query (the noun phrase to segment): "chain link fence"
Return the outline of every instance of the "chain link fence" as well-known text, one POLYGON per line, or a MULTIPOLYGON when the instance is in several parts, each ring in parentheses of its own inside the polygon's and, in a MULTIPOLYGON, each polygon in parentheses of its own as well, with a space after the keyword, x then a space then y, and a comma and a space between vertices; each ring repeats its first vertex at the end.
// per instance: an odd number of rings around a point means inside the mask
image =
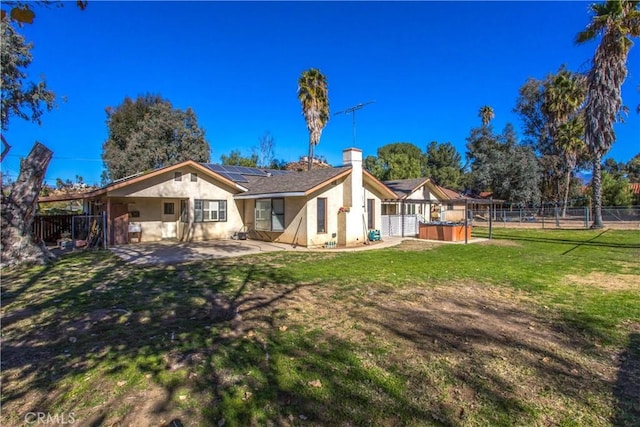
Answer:
MULTIPOLYGON (((593 221, 593 215, 590 207, 577 207, 567 208, 563 216, 562 207, 547 206, 536 208, 521 208, 493 209, 492 220, 494 227, 514 228, 567 229, 586 229, 590 227, 593 221)), ((632 206, 630 207, 602 207, 602 214, 605 227, 617 229, 640 229, 640 206, 632 206)), ((469 210, 469 219, 474 226, 489 226, 488 209, 469 210)))

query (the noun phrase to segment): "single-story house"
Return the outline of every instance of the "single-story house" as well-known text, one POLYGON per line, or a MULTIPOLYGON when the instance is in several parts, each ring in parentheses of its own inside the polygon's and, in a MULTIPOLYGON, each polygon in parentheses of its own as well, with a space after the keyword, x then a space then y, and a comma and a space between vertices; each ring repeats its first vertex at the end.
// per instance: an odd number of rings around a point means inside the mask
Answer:
POLYGON ((369 229, 376 229, 381 222, 382 200, 396 198, 395 193, 363 168, 361 149, 350 148, 343 151, 343 166, 299 172, 228 166, 188 161, 122 179, 88 193, 40 198, 40 202, 78 199, 83 201, 85 214, 106 215, 106 233, 108 244, 115 245, 129 243, 133 234, 142 242, 174 239, 179 241, 227 239, 242 231, 254 239, 317 247, 333 242, 340 246, 351 246, 366 242, 369 229))
POLYGON ((464 219, 464 215, 460 216, 460 212, 449 202, 464 198, 461 194, 453 190, 445 188, 436 184, 429 178, 417 178, 415 179, 408 179, 384 181, 384 184, 396 193, 396 198, 383 201, 383 215, 416 215, 422 222, 426 222, 442 220, 453 221, 464 219))

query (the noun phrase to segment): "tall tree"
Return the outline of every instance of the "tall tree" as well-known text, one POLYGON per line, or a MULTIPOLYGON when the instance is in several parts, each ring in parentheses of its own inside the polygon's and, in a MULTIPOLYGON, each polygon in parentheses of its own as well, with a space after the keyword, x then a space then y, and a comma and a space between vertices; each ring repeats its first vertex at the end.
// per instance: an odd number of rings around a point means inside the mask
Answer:
POLYGON ((582 75, 571 72, 563 65, 555 75, 548 76, 544 84, 544 94, 541 108, 546 120, 546 125, 548 129, 548 134, 564 161, 565 177, 562 216, 566 216, 566 212, 572 175, 578 163, 578 159, 585 151, 585 145, 583 141, 584 123, 581 107, 584 102, 586 89, 585 85, 586 81, 582 75))
POLYGON ((519 144, 512 125, 508 124, 501 135, 494 135, 490 125, 472 129, 471 133, 467 140, 467 156, 470 162, 471 168, 469 181, 471 190, 478 193, 482 191, 491 191, 495 199, 501 199, 522 205, 540 202, 540 172, 537 159, 531 147, 519 144))
POLYGON ((488 126, 495 116, 495 115, 494 111, 492 107, 488 105, 484 105, 486 106, 481 107, 478 114, 481 119, 482 123, 482 126, 488 126))
POLYGON ((200 162, 208 162, 210 157, 210 148, 205 138, 204 130, 199 127, 195 112, 189 108, 185 111, 173 108, 170 102, 156 95, 140 96, 134 101, 127 97, 119 107, 106 109, 109 134, 108 139, 104 142, 102 156, 105 167, 103 174, 103 181, 120 179, 135 173, 171 165, 186 160, 194 160, 200 162))
POLYGON ((315 148, 319 143, 322 131, 329 120, 329 108, 328 89, 326 77, 319 70, 314 68, 310 68, 302 73, 298 81, 298 87, 297 94, 302 107, 302 113, 305 119, 309 133, 309 145, 308 170, 311 170, 312 166, 315 148))
POLYGON ((600 41, 592 61, 592 66, 587 76, 587 90, 585 112, 585 139, 587 147, 593 159, 593 171, 592 180, 594 216, 593 228, 600 228, 604 226, 602 218, 602 187, 601 164, 603 157, 610 149, 615 140, 614 125, 621 111, 622 105, 621 89, 627 75, 627 60, 629 51, 632 45, 631 37, 640 36, 640 12, 638 8, 639 2, 626 0, 610 0, 604 3, 590 5, 593 16, 586 29, 578 34, 576 39, 577 43, 583 43, 599 37, 600 41))
POLYGON ((23 36, 16 32, 8 18, 4 16, 0 23, 2 37, 0 38, 2 71, 1 76, 1 107, 0 112, 2 131, 8 130, 9 121, 11 117, 15 117, 26 120, 30 120, 35 123, 40 124, 43 111, 51 111, 55 106, 55 93, 49 90, 45 81, 41 80, 36 83, 25 81, 27 77, 26 69, 32 62, 31 50, 33 47, 33 43, 27 43, 23 36))
POLYGON ((373 156, 366 156, 364 167, 380 180, 395 180, 402 179, 419 178, 424 176, 423 170, 424 158, 424 154, 416 145, 409 143, 393 143, 380 147, 377 151, 377 158, 373 156))
MULTIPOLYGON (((32 9, 35 2, 14 1, 16 2, 3 2, 0 17, 0 53, 1 95, 0 118, 1 130, 6 131, 13 116, 40 124, 40 117, 45 110, 50 111, 55 105, 55 93, 48 89, 44 80, 34 83, 24 81, 27 77, 26 69, 32 62, 31 52, 32 44, 26 42, 13 26, 13 21, 19 25, 32 23, 35 15, 32 9)), ((0 219, 1 249, 0 261, 4 266, 22 262, 44 262, 52 258, 51 252, 42 244, 36 244, 32 235, 31 228, 37 208, 37 198, 41 191, 45 174, 53 152, 37 141, 27 157, 21 161, 19 176, 9 192, 1 191, 0 210, 0 219)), ((4 159, 11 147, 0 132, 3 148, 1 158, 4 159)), ((78 6, 83 10, 87 2, 78 2, 78 6)), ((37 2, 46 5, 50 2, 37 2)))
MULTIPOLYGON (((16 23, 21 26, 24 24, 33 24, 36 15, 32 7, 33 5, 46 6, 55 5, 61 8, 65 3, 62 1, 44 0, 36 1, 12 0, 8 1, 4 1, 2 5, 4 7, 0 13, 2 19, 6 18, 16 23)), ((76 0, 76 6, 83 10, 87 7, 88 1, 82 0, 76 0)))
POLYGON ((626 174, 629 181, 635 183, 640 182, 640 153, 639 153, 629 160, 625 167, 626 174))
POLYGON ((628 179, 623 176, 618 175, 618 176, 611 174, 603 170, 602 175, 602 182, 603 204, 605 206, 626 207, 631 206, 633 199, 632 189, 628 179))
POLYGON ((223 165, 229 165, 251 167, 258 167, 258 154, 253 154, 249 157, 243 157, 240 150, 232 150, 229 155, 221 155, 220 160, 223 165))
POLYGON ((461 189, 462 170, 461 163, 461 156, 450 142, 439 144, 433 140, 427 147, 425 157, 425 163, 424 168, 425 176, 427 176, 443 187, 454 189, 461 189))
POLYGON ((364 159, 364 163, 363 165, 366 170, 380 180, 385 180, 385 176, 386 172, 385 165, 383 160, 376 156, 369 155, 364 159))

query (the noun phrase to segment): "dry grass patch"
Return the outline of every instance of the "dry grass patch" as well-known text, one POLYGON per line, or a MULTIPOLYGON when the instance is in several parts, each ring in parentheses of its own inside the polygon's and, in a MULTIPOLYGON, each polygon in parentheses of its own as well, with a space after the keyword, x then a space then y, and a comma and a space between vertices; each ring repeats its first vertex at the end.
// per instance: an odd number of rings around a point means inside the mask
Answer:
POLYGON ((569 284, 581 287, 582 286, 586 286, 594 288, 599 288, 604 290, 617 291, 636 291, 640 292, 640 277, 633 274, 617 274, 597 272, 593 272, 583 275, 569 275, 565 276, 565 279, 569 284))

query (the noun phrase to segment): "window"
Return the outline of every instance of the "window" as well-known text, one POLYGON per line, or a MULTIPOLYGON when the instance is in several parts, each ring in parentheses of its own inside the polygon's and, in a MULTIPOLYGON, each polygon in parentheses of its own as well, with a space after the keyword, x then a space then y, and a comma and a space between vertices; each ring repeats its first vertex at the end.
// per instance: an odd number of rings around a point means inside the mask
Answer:
POLYGON ((271 228, 271 223, 270 219, 271 211, 271 202, 270 198, 265 200, 256 200, 255 217, 255 226, 257 230, 262 230, 269 231, 271 228))
POLYGON ((182 173, 180 172, 174 172, 174 181, 182 181, 182 173))
POLYGON ((327 233, 327 198, 317 198, 317 233, 327 233))
POLYGON ((164 214, 167 215, 174 215, 175 213, 175 204, 172 202, 168 203, 164 203, 164 214))
POLYGON ((256 200, 255 215, 255 224, 256 230, 269 231, 284 231, 284 199, 260 199, 256 200))
POLYGON ((414 204, 405 204, 404 207, 404 214, 407 215, 415 215, 416 213, 416 205, 414 204))
POLYGON ((195 222, 223 222, 227 220, 227 200, 198 200, 200 199, 194 201, 194 217, 195 222))
POLYGON ((191 173, 191 182, 197 182, 198 177, 197 174, 198 173, 191 173))
POLYGON ((368 229, 375 229, 375 199, 367 199, 367 213, 368 225, 368 229))

